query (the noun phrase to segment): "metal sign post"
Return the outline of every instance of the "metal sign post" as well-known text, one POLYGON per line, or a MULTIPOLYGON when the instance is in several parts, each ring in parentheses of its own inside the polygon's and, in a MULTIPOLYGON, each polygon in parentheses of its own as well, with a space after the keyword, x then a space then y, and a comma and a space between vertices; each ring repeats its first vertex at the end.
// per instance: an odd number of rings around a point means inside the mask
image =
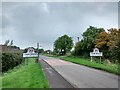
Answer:
MULTIPOLYGON (((37 60, 39 60, 39 43, 37 43, 37 52, 38 52, 38 59, 37 60)), ((38 61, 37 62, 38 62, 38 61)))

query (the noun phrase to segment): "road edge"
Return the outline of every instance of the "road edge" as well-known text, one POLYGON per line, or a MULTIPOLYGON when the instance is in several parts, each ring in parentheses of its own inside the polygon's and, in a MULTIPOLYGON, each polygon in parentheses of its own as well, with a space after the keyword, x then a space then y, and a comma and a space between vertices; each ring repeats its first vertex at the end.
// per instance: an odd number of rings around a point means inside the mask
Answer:
POLYGON ((41 59, 44 60, 53 70, 54 70, 66 81, 72 86, 74 87, 72 88, 78 88, 80 87, 76 87, 78 86, 72 83, 67 79, 62 76, 61 73, 60 73, 53 67, 48 63, 45 61, 47 60, 41 59))

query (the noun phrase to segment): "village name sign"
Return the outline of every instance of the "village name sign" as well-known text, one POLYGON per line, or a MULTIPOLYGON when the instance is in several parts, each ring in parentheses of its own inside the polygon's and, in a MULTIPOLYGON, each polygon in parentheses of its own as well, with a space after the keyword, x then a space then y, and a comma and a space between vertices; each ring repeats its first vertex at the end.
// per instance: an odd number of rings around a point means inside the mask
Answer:
POLYGON ((29 57, 38 57, 38 53, 35 53, 34 49, 30 47, 29 49, 28 47, 27 53, 23 53, 23 56, 24 58, 29 57))
POLYGON ((90 56, 102 56, 103 54, 101 51, 100 53, 98 48, 94 48, 93 51, 94 52, 90 52, 90 56))
POLYGON ((94 52, 90 52, 91 60, 92 61, 93 61, 92 57, 95 56, 93 57, 98 56, 100 57, 100 61, 101 63, 101 58, 103 55, 103 53, 98 51, 100 50, 98 48, 94 48, 93 51, 94 52))

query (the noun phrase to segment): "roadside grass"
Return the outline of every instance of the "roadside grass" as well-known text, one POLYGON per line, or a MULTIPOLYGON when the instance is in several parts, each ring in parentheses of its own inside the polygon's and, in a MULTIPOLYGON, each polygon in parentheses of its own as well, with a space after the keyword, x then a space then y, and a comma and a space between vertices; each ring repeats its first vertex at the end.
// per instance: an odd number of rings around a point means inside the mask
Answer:
POLYGON ((27 61, 29 61, 28 64, 29 65, 23 65, 18 68, 14 68, 13 70, 8 71, 8 72, 3 74, 2 77, 2 88, 49 88, 48 82, 47 79, 46 79, 41 66, 39 63, 35 63, 35 59, 31 58, 27 61))
POLYGON ((2 89, 2 76, 0 74, 0 90, 2 89))
POLYGON ((109 72, 115 74, 120 75, 120 70, 119 72, 120 68, 120 65, 114 64, 101 63, 97 63, 94 61, 92 62, 88 59, 76 57, 68 56, 56 56, 52 55, 54 56, 51 55, 51 57, 59 58, 60 59, 74 63, 86 66, 97 69, 109 72))

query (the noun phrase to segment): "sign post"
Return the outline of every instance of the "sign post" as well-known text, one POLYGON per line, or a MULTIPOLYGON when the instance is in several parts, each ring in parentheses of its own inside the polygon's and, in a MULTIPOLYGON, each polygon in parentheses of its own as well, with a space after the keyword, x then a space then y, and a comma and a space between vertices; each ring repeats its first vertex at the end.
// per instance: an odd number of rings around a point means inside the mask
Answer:
POLYGON ((40 47, 42 46, 38 44, 40 43, 37 43, 37 47, 38 57, 36 62, 38 62, 40 57, 40 50, 44 48, 40 47))
POLYGON ((25 58, 25 64, 28 64, 28 58, 35 57, 39 56, 38 55, 38 53, 35 53, 34 48, 30 47, 29 49, 28 47, 27 53, 23 53, 23 57, 25 58))
POLYGON ((100 58, 100 64, 101 62, 101 56, 103 56, 103 53, 98 51, 100 50, 98 48, 94 48, 93 51, 94 52, 90 52, 91 60, 92 61, 93 61, 92 57, 95 56, 99 56, 100 58))
POLYGON ((92 55, 91 57, 91 63, 93 60, 92 55))
POLYGON ((37 44, 38 56, 37 63, 39 59, 39 43, 37 43, 37 44))

